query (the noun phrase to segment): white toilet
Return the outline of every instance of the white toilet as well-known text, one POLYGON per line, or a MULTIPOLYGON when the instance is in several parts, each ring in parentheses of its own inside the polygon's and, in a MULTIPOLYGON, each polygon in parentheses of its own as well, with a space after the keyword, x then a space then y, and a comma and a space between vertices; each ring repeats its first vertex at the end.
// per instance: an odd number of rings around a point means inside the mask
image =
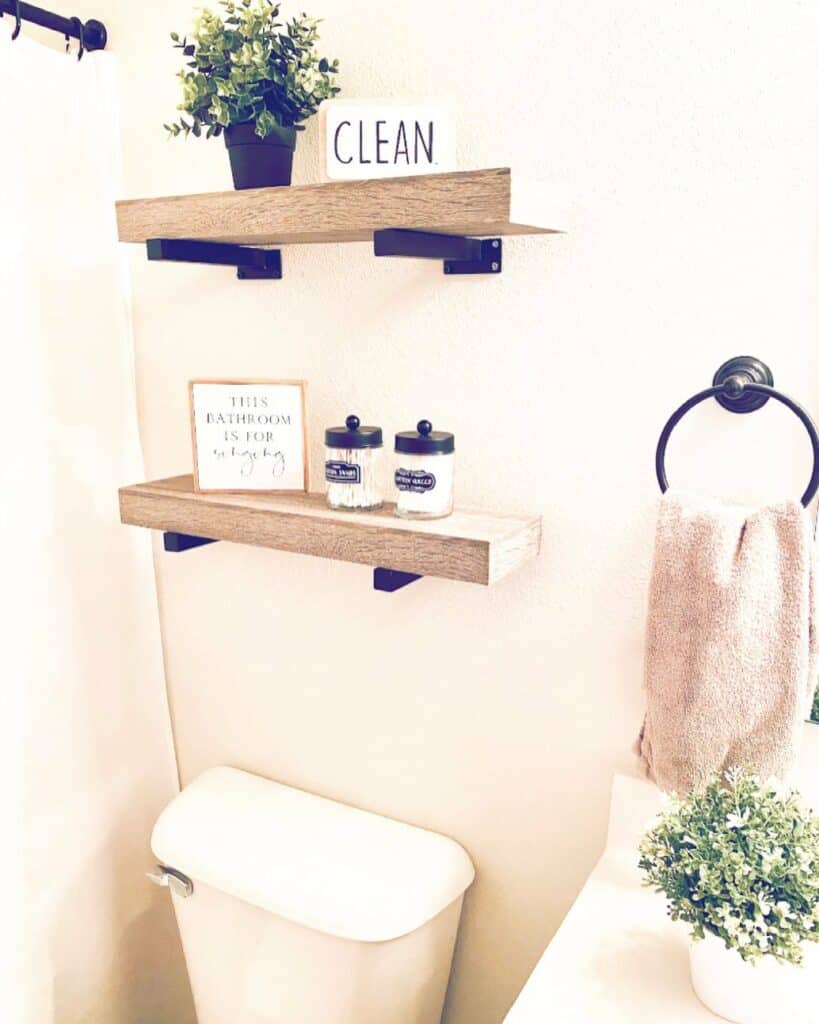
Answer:
POLYGON ((204 773, 169 804, 154 827, 152 849, 161 863, 151 878, 170 887, 200 1024, 439 1024, 464 894, 474 877, 474 868, 465 850, 449 838, 338 803, 231 768, 218 767, 204 773))

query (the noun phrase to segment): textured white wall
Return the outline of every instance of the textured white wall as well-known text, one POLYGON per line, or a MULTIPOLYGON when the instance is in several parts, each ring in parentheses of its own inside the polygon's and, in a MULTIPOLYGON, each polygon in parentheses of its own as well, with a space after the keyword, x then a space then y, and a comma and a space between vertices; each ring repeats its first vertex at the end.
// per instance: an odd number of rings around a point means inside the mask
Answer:
MULTIPOLYGON (((517 172, 564 181, 576 197, 574 225, 567 236, 508 240, 502 277, 446 280, 437 264, 374 260, 367 245, 287 247, 281 283, 238 283, 228 270, 149 264, 137 248, 132 260, 141 428, 152 477, 191 469, 185 382, 196 375, 306 377, 311 383, 312 458, 320 466, 322 429, 352 411, 392 432, 426 416, 458 436, 458 500, 504 511, 540 511, 545 519, 541 560, 492 590, 427 579, 394 596, 372 593, 367 568, 224 544, 158 562, 170 696, 183 780, 219 762, 231 764, 452 835, 469 849, 479 873, 467 904, 448 1011, 448 1024, 498 1024, 602 847, 611 774, 632 767, 630 748, 641 719, 640 681, 645 592, 656 498, 652 456, 660 427, 675 405, 706 384, 721 360, 746 350, 770 361, 781 385, 819 413, 817 186, 819 166, 819 8, 814 4, 636 0, 621 4, 520 0, 516 4, 315 0, 328 55, 340 57, 346 96, 449 97, 459 108, 459 161, 463 168, 509 165, 517 172)), ((174 113, 176 57, 166 33, 186 26, 190 0, 122 4, 111 25, 123 72, 128 194, 168 194, 231 187, 222 143, 166 143, 160 124, 174 113)), ((713 407, 692 415, 672 442, 668 468, 675 482, 751 499, 801 492, 810 472, 800 426, 777 407, 740 419, 713 407)), ((315 181, 319 164, 314 127, 298 142, 296 182, 315 181)))

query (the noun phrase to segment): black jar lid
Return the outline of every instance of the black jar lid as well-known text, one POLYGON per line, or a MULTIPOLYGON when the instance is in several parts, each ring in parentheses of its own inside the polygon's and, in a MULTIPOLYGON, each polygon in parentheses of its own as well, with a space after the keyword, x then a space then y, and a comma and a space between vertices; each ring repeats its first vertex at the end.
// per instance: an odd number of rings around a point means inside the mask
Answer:
POLYGON ((382 428, 374 426, 361 426, 359 417, 350 414, 346 419, 345 426, 341 426, 329 428, 325 431, 325 443, 327 447, 356 449, 363 448, 375 448, 383 446, 383 439, 382 428))
POLYGON ((417 430, 397 433, 395 437, 395 451, 399 452, 419 454, 444 453, 454 453, 454 434, 440 431, 433 431, 431 422, 427 420, 420 420, 417 425, 417 430))

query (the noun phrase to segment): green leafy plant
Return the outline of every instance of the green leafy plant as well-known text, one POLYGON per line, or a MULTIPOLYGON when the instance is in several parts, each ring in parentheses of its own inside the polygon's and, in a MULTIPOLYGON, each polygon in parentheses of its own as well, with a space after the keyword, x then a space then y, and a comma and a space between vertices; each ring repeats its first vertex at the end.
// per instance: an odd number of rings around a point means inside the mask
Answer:
POLYGON ((265 139, 277 126, 303 129, 301 122, 315 113, 321 102, 341 91, 334 81, 339 62, 321 57, 317 54, 318 22, 304 14, 284 23, 278 21, 280 5, 270 0, 219 0, 224 13, 202 10, 197 19, 193 33, 180 39, 178 32, 170 34, 174 44, 188 60, 178 76, 182 82, 183 98, 177 109, 183 112, 177 121, 164 126, 172 136, 217 136, 230 125, 254 122, 256 134, 265 139))
POLYGON ((813 702, 811 716, 811 721, 815 722, 819 722, 819 688, 815 691, 813 702))
POLYGON ((711 932, 748 962, 767 954, 794 965, 802 962, 802 942, 819 940, 819 820, 802 807, 797 793, 781 790, 773 780, 765 784, 747 770, 728 771, 724 780, 714 775, 705 789, 682 798, 672 796, 670 805, 640 843, 640 867, 645 874, 644 883, 667 897, 670 917, 692 925, 692 937, 698 941, 711 932))

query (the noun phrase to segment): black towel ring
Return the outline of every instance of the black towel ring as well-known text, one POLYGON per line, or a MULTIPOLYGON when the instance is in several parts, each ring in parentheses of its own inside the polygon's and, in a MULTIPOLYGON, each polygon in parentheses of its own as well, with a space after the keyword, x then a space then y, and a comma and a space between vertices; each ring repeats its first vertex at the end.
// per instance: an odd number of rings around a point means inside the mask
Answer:
POLYGON ((688 411, 709 398, 715 398, 722 407, 734 413, 748 413, 759 409, 771 398, 790 409, 800 420, 808 433, 813 451, 813 471, 807 488, 801 498, 802 505, 807 507, 819 489, 819 435, 816 427, 808 413, 795 401, 773 387, 773 376, 768 366, 751 356, 740 356, 727 361, 717 371, 713 379, 713 386, 698 393, 681 405, 671 416, 662 430, 656 450, 655 465, 657 478, 661 491, 665 493, 669 486, 665 470, 665 454, 669 438, 674 428, 688 411))

